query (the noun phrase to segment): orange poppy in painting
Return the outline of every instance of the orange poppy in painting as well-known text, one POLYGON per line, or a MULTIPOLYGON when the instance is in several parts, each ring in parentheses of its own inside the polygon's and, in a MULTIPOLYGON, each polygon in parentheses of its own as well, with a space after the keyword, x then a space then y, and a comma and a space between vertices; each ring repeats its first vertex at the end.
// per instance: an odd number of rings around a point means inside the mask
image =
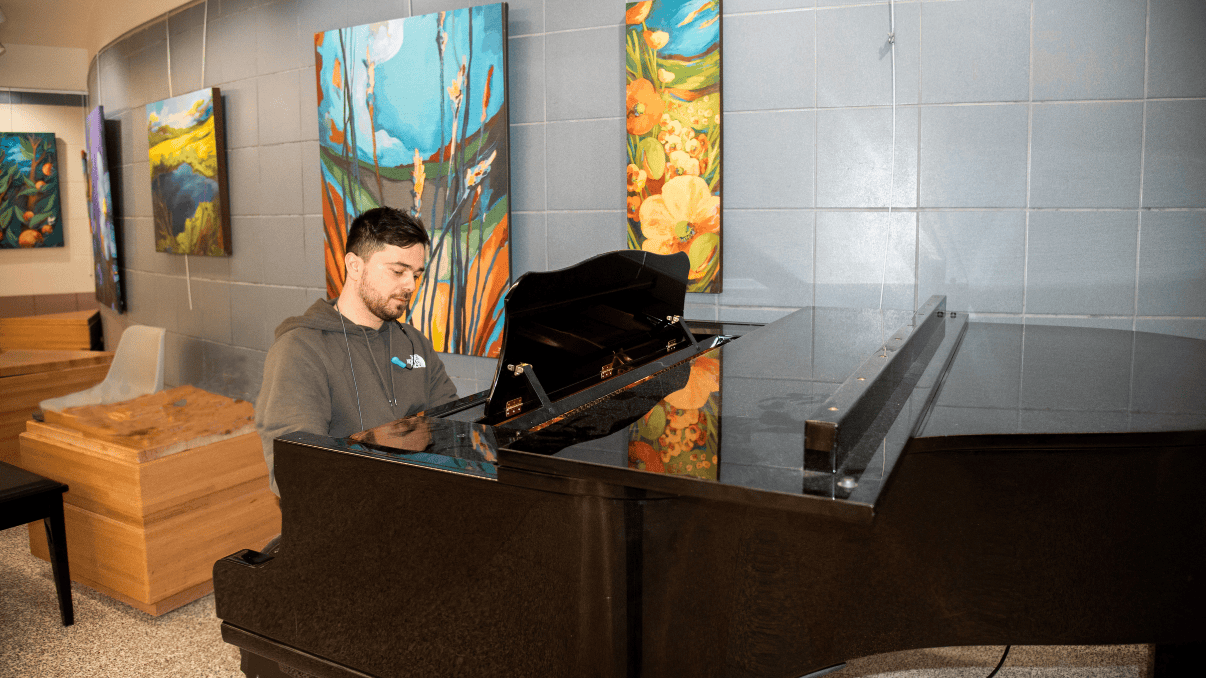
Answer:
POLYGON ((653 3, 652 0, 646 0, 648 1, 638 2, 626 11, 626 24, 632 25, 644 22, 649 14, 653 3))
POLYGON ((648 46, 655 50, 659 50, 669 43, 669 34, 664 31, 656 31, 644 30, 643 36, 648 46))
POLYGON ((707 182, 695 175, 685 175, 671 179, 664 184, 660 194, 652 196, 643 202, 640 209, 641 230, 645 238, 642 250, 658 254, 670 254, 689 250, 691 240, 701 233, 718 233, 720 224, 720 198, 711 194, 707 182))
POLYGON ((653 85, 648 79, 640 78, 627 85, 626 105, 627 111, 627 131, 631 134, 641 135, 649 132, 662 115, 664 106, 653 85))
MULTIPOLYGON (((687 385, 683 388, 666 396, 664 400, 673 407, 680 410, 689 411, 696 410, 704 406, 711 395, 719 390, 720 363, 717 359, 704 356, 698 356, 692 365, 687 385)), ((698 418, 683 422, 688 425, 696 422, 698 418)))
POLYGON ((647 471, 660 473, 664 471, 664 466, 660 454, 652 446, 645 442, 639 441, 634 441, 629 443, 628 452, 629 468, 642 468, 647 471))

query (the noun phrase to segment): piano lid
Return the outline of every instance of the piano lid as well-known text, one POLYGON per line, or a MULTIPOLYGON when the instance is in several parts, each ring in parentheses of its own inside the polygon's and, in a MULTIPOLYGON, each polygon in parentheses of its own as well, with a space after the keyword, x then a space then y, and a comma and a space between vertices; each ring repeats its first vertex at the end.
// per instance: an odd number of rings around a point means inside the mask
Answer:
POLYGON ((503 342, 483 421, 492 424, 539 407, 545 400, 553 401, 646 363, 690 341, 689 336, 681 322, 690 263, 685 253, 662 255, 626 250, 596 256, 569 268, 547 272, 530 272, 522 275, 506 296, 503 342))
POLYGON ((894 466, 910 440, 918 449, 1023 446, 1062 449, 1085 444, 1112 447, 1139 444, 1201 444, 1206 438, 1206 341, 1138 332, 1082 328, 969 323, 964 312, 932 314, 933 327, 905 312, 826 308, 807 308, 697 357, 678 396, 658 401, 656 389, 605 399, 543 429, 525 433, 499 450, 500 480, 510 468, 555 475, 585 476, 671 494, 699 496, 832 515, 859 521, 869 520, 894 466), (848 441, 837 435, 833 446, 807 438, 810 425, 836 413, 829 408, 852 412, 851 417, 833 417, 836 431, 851 430, 848 441), (890 345, 901 332, 918 340, 897 367, 878 367, 885 336, 890 345), (603 423, 628 419, 633 424, 602 436, 603 423), (886 386, 851 395, 850 386, 869 382, 886 386), (714 388, 707 400, 697 396, 714 388))
POLYGON ((640 380, 615 380, 618 386, 525 430, 447 422, 429 427, 431 442, 418 451, 410 423, 352 442, 351 451, 520 485, 548 478, 586 479, 662 493, 760 505, 868 522, 903 450, 1025 448, 1060 450, 1080 446, 1199 445, 1206 441, 1206 341, 1138 332, 1069 327, 968 323, 966 313, 945 311, 945 300, 937 296, 917 312, 809 307, 727 343, 664 356, 633 372, 640 380))

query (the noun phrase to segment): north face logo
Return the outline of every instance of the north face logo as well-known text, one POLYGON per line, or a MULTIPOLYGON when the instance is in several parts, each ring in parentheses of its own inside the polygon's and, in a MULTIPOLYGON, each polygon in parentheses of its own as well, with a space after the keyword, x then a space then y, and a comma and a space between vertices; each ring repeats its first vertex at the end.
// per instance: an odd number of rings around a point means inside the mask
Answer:
POLYGON ((406 369, 425 368, 426 366, 425 362, 422 356, 418 354, 411 354, 413 355, 404 362, 400 358, 395 356, 391 359, 391 363, 401 368, 406 369))

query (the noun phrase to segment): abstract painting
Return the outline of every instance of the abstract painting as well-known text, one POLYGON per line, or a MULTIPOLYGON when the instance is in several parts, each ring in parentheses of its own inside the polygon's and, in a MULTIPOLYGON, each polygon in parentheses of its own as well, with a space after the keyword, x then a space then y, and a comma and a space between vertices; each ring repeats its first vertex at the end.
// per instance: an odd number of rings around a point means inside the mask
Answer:
POLYGON ((0 133, 0 237, 0 248, 63 247, 64 242, 56 143, 54 133, 0 133))
POLYGON ((209 88, 146 105, 155 245, 157 251, 188 255, 227 256, 232 253, 225 159, 224 124, 219 88, 209 88))
POLYGON ((684 475, 706 480, 717 480, 720 431, 720 361, 719 348, 694 358, 686 387, 668 395, 644 416, 629 427, 628 468, 672 475, 684 475))
POLYGON ((85 185, 89 206, 96 298, 99 302, 120 313, 124 311, 125 302, 118 255, 118 247, 110 186, 110 177, 105 146, 103 107, 97 106, 87 117, 85 123, 86 149, 84 156, 85 185))
POLYGON ((422 219, 432 240, 430 259, 406 318, 432 340, 437 351, 484 356, 497 356, 503 325, 503 294, 510 280, 508 107, 506 77, 506 4, 500 3, 353 27, 315 34, 315 49, 320 147, 321 195, 326 236, 325 263, 328 296, 337 297, 343 285, 346 233, 356 215, 380 205, 402 209, 422 219))
POLYGON ((626 118, 628 159, 627 170, 627 247, 662 254, 686 252, 691 260, 688 292, 721 292, 721 187, 720 0, 649 0, 626 4, 626 118))

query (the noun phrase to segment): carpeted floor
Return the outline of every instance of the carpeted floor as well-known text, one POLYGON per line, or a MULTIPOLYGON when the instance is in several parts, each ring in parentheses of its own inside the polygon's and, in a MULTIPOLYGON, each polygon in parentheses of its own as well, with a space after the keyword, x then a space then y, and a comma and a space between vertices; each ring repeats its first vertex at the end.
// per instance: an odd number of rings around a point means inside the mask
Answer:
MULTIPOLYGON (((242 678, 237 649, 222 642, 212 594, 156 619, 79 584, 74 584, 75 625, 62 627, 49 564, 29 554, 25 528, 15 528, 0 532, 0 678, 189 677, 242 678)), ((1139 678, 1149 675, 1150 649, 1149 645, 1086 647, 1014 647, 998 676, 1002 678, 1139 678)), ((872 677, 889 678, 984 678, 996 664, 1004 647, 937 648, 885 654, 853 660, 842 670, 828 675, 834 678, 872 677)))

